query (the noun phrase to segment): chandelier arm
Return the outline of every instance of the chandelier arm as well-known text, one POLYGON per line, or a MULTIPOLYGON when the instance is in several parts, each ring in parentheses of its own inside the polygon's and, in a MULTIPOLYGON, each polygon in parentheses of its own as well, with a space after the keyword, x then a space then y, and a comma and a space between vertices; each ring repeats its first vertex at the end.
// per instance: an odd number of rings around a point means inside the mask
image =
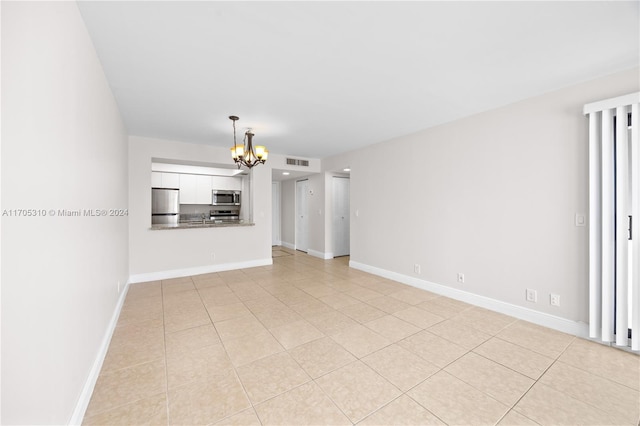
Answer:
POLYGON ((267 149, 261 146, 260 153, 261 151, 261 157, 257 156, 252 140, 254 135, 250 128, 245 132, 243 140, 242 151, 239 148, 237 144, 237 132, 235 123, 239 118, 236 116, 229 116, 233 123, 233 129, 234 145, 232 149, 232 157, 239 170, 243 165, 250 169, 256 165, 266 163, 266 159, 267 149), (242 155, 238 154, 242 152, 242 155))

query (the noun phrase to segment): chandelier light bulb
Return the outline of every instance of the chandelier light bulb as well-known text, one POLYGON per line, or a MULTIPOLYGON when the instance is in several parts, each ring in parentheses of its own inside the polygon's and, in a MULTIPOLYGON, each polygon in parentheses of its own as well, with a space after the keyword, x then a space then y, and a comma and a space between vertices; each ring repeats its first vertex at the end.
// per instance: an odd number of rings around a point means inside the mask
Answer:
POLYGON ((247 129, 243 143, 244 144, 237 144, 236 135, 236 127, 235 123, 240 118, 236 116, 229 116, 233 123, 233 146, 231 149, 231 154, 232 158, 239 168, 243 165, 249 169, 258 164, 263 164, 266 162, 268 155, 268 151, 265 146, 259 145, 254 147, 252 141, 253 137, 255 136, 251 128, 247 129))

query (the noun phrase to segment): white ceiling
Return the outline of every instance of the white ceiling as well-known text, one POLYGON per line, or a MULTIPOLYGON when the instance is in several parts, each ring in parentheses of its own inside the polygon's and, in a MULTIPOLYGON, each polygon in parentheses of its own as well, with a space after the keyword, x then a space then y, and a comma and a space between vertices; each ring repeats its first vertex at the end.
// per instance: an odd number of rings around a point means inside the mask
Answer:
POLYGON ((204 2, 154 1, 110 2, 79 2, 79 6, 130 134, 229 147, 233 131, 229 115, 239 115, 238 129, 252 127, 256 135, 253 143, 266 145, 272 153, 322 158, 416 131, 576 83, 639 65, 639 2, 204 2))

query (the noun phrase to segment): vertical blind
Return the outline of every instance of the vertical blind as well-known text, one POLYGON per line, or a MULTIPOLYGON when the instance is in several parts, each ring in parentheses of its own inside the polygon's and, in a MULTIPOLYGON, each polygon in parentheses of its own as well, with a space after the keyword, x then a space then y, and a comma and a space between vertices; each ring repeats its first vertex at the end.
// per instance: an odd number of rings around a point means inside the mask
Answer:
POLYGON ((631 346, 631 350, 640 351, 640 171, 639 114, 640 92, 584 105, 584 113, 589 118, 589 245, 590 337, 613 343, 618 346, 631 346))

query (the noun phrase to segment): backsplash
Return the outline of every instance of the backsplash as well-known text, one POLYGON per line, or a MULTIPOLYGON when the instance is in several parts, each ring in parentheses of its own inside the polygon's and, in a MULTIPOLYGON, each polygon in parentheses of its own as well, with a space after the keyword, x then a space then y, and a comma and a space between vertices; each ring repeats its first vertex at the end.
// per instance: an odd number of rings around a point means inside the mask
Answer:
POLYGON ((199 204, 180 204, 180 211, 181 215, 186 214, 200 214, 204 213, 208 216, 210 211, 213 207, 211 205, 199 204))

